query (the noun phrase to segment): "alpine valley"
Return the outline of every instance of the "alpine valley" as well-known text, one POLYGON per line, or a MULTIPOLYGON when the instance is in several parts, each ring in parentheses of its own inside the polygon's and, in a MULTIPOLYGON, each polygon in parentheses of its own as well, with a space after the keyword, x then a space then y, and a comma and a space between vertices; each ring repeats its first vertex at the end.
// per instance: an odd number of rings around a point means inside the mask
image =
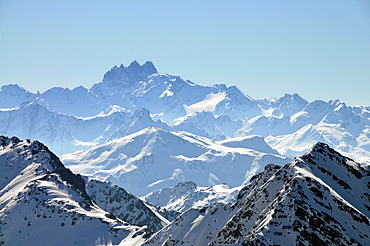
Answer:
POLYGON ((297 94, 287 94, 277 99, 252 99, 235 87, 222 84, 202 86, 176 76, 159 73, 151 61, 141 65, 135 61, 128 66, 115 66, 105 74, 101 82, 93 85, 90 89, 81 86, 73 89, 54 87, 42 93, 33 93, 17 85, 3 85, 0 93, 0 245, 269 245, 370 245, 370 106, 350 106, 337 100, 327 102, 319 100, 308 102, 297 94))

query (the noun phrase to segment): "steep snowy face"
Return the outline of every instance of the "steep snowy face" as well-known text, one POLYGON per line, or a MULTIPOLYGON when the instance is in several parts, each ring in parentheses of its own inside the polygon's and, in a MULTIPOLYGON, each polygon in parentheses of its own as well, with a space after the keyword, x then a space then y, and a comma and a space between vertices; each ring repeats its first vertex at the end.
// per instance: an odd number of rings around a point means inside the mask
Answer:
POLYGON ((11 138, 0 136, 0 163, 1 167, 0 180, 0 230, 2 235, 1 240, 6 245, 69 245, 73 244, 96 245, 118 244, 123 240, 132 239, 136 233, 138 241, 142 237, 137 235, 147 235, 161 227, 165 221, 160 219, 138 199, 126 193, 122 189, 100 181, 86 180, 79 175, 74 174, 62 164, 56 156, 45 146, 39 142, 22 141, 15 137, 11 138), (124 219, 129 220, 133 225, 128 224, 124 219), (147 223, 148 229, 141 226, 147 223), (114 202, 120 199, 120 205, 114 202), (101 199, 102 195, 108 202, 101 199))
POLYGON ((292 95, 290 94, 286 94, 282 97, 275 101, 275 102, 271 103, 271 108, 272 106, 273 110, 272 114, 276 116, 291 116, 298 112, 302 111, 308 103, 308 102, 297 94, 296 93, 292 95))
POLYGON ((278 136, 292 133, 290 119, 288 116, 284 116, 280 117, 272 115, 269 116, 265 115, 261 115, 245 120, 242 126, 236 133, 237 136, 260 135, 264 137, 270 136, 278 136))
POLYGON ((169 223, 166 219, 156 214, 139 199, 126 191, 122 188, 109 182, 105 182, 90 178, 84 177, 86 184, 86 189, 87 193, 96 204, 97 205, 104 210, 110 212, 120 219, 132 225, 141 226, 139 227, 147 226, 146 233, 151 234, 159 230, 164 226, 169 223))
POLYGON ((201 186, 207 186, 224 183, 234 186, 239 186, 251 177, 261 168, 271 162, 285 163, 290 160, 274 153, 258 151, 251 149, 236 147, 230 147, 220 144, 209 139, 185 132, 171 132, 156 128, 147 128, 131 135, 82 151, 72 153, 62 156, 63 162, 74 171, 89 176, 110 181, 124 188, 137 196, 142 196, 154 190, 173 186, 182 181, 192 181, 201 186))
POLYGON ((150 193, 143 197, 142 198, 144 201, 163 207, 167 209, 176 211, 181 213, 191 208, 199 209, 206 206, 210 205, 211 203, 218 202, 227 203, 234 202, 239 191, 242 187, 231 188, 230 186, 223 184, 207 187, 198 187, 194 182, 190 181, 185 181, 177 184, 173 187, 164 188, 150 193))
POLYGON ((169 122, 190 113, 205 111, 213 112, 216 115, 227 115, 232 119, 242 119, 260 114, 261 110, 253 99, 243 94, 239 89, 234 86, 228 87, 224 85, 208 86, 200 86, 190 81, 186 81, 177 76, 159 73, 151 62, 147 62, 141 66, 135 61, 128 67, 121 66, 113 68, 105 74, 102 82, 94 85, 90 91, 95 94, 103 98, 112 104, 116 104, 125 108, 120 102, 113 103, 112 96, 115 93, 123 93, 125 98, 129 101, 134 108, 147 108, 152 114, 159 115, 162 120, 169 122))
MULTIPOLYGON (((294 156, 302 154, 317 142, 326 142, 357 161, 363 163, 370 163, 369 155, 367 147, 369 143, 368 136, 368 129, 370 125, 369 112, 365 107, 350 107, 338 101, 339 100, 326 102, 319 100, 308 103, 302 110, 291 115, 292 111, 288 110, 290 104, 283 103, 291 101, 289 94, 281 98, 281 103, 277 104, 279 100, 270 102, 268 106, 264 106, 266 109, 264 115, 257 116, 244 121, 242 127, 236 131, 235 136, 260 135, 266 138, 266 142, 280 153, 285 155, 294 156), (276 105, 285 105, 279 112, 285 111, 285 113, 279 113, 280 116, 276 116, 274 112, 276 105)), ((298 99, 296 100, 301 102, 298 104, 301 108, 305 103, 298 99)))
POLYGON ((11 84, 9 85, 5 85, 0 88, 0 99, 1 97, 0 104, 0 108, 13 108, 18 106, 24 102, 27 102, 32 101, 36 99, 37 95, 30 92, 19 86, 15 84, 11 84))
POLYGON ((214 115, 225 115, 229 116, 232 120, 241 119, 245 119, 253 117, 261 114, 261 110, 253 99, 241 92, 236 86, 225 87, 219 84, 218 88, 222 90, 226 95, 225 99, 218 103, 214 111, 214 115))
POLYGON ((175 245, 187 244, 202 245, 342 245, 366 245, 370 239, 370 209, 369 205, 370 171, 368 166, 362 166, 352 160, 341 155, 323 143, 318 143, 309 150, 305 155, 297 157, 294 161, 280 168, 276 166, 266 166, 265 171, 251 179, 251 183, 240 191, 237 202, 228 206, 226 205, 214 204, 204 209, 187 211, 170 224, 154 235, 147 241, 147 245, 156 245, 171 242, 175 245))
POLYGON ((92 117, 103 113, 110 108, 111 105, 106 101, 91 93, 84 87, 80 86, 75 88, 71 90, 67 88, 61 88, 55 87, 48 90, 40 95, 40 96, 47 104, 50 109, 56 112, 63 113, 69 115, 74 115, 80 117, 92 117))
POLYGON ((251 136, 242 137, 230 138, 220 141, 218 141, 219 144, 230 147, 252 149, 260 152, 271 153, 278 155, 279 153, 268 145, 261 136, 249 135, 251 136))
POLYGON ((242 126, 242 120, 231 120, 230 116, 224 115, 216 117, 212 112, 201 111, 203 112, 198 112, 192 113, 182 117, 180 117, 171 122, 170 125, 174 130, 186 131, 194 134, 207 137, 212 138, 216 140, 224 139, 228 136, 234 136, 234 132, 242 126))
POLYGON ((55 112, 50 109, 36 102, 22 103, 19 107, 4 110, 0 108, 0 133, 6 135, 16 135, 22 138, 36 139, 45 143, 57 154, 64 154, 70 152, 87 148, 117 138, 130 134, 148 127, 156 127, 168 129, 167 125, 159 121, 153 121, 148 110, 144 109, 139 109, 132 113, 129 113, 116 108, 111 108, 111 110, 100 116, 83 118, 55 112), (22 124, 17 123, 22 121, 22 124))
POLYGON ((39 139, 49 144, 52 149, 55 149, 59 152, 63 153, 73 150, 73 144, 74 138, 71 134, 61 123, 58 114, 53 112, 39 104, 35 102, 22 103, 18 108, 16 108, 9 110, 0 110, 0 133, 6 135, 16 135, 22 138, 39 139))

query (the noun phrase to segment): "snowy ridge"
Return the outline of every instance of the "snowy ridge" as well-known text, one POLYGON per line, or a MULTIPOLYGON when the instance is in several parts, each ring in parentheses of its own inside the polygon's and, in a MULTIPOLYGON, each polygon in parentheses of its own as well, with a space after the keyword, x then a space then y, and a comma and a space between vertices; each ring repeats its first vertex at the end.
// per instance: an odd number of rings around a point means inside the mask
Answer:
POLYGON ((0 136, 0 162, 2 171, 0 177, 0 219, 1 223, 0 230, 3 235, 0 242, 11 245, 70 245, 76 243, 86 245, 106 245, 111 244, 118 245, 123 239, 141 241, 143 236, 148 236, 168 222, 158 217, 141 201, 123 190, 110 184, 83 178, 79 175, 74 174, 62 164, 56 156, 45 146, 39 142, 22 141, 15 137, 11 138, 0 136), (120 205, 114 202, 120 199, 120 205), (103 201, 102 196, 109 201, 103 201), (128 209, 131 205, 133 209, 128 209))
POLYGON ((208 205, 214 202, 218 202, 229 203, 234 202, 239 191, 242 187, 231 188, 230 186, 223 184, 207 187, 198 187, 194 182, 190 181, 179 182, 175 187, 167 188, 163 188, 163 189, 151 192, 143 197, 142 198, 144 201, 153 204, 163 207, 163 208, 173 210, 181 213, 191 208, 199 209, 208 205))
POLYGON ((103 80, 88 89, 80 86, 71 90, 67 88, 52 88, 43 93, 32 93, 16 85, 5 85, 0 88, 0 134, 40 140, 46 144, 58 155, 86 148, 125 136, 148 127, 155 127, 173 131, 185 131, 216 140, 252 135, 259 135, 265 138, 267 143, 281 154, 293 157, 306 151, 314 144, 319 141, 328 143, 332 147, 361 163, 370 164, 370 112, 369 107, 358 106, 350 107, 338 100, 326 102, 319 100, 308 102, 297 94, 286 94, 280 98, 267 100, 255 100, 241 92, 237 87, 218 84, 211 86, 201 86, 180 77, 158 72, 152 62, 147 62, 142 65, 135 61, 127 67, 123 65, 114 67, 103 76, 103 80), (135 111, 146 109, 149 117, 135 118, 135 111), (17 119, 22 119, 23 125, 16 124, 17 119))
POLYGON ((167 243, 173 245, 295 245, 365 245, 369 242, 370 224, 369 190, 370 186, 370 169, 366 166, 362 166, 352 160, 341 155, 323 143, 318 143, 308 151, 305 155, 295 158, 294 161, 280 168, 274 164, 266 166, 265 171, 251 179, 251 183, 240 191, 237 201, 233 204, 213 204, 203 209, 191 209, 184 213, 170 224, 155 234, 147 241, 145 245, 161 245, 167 243))
MULTIPOLYGON (((241 185, 267 164, 273 162, 281 164, 287 163, 290 159, 276 154, 271 148, 263 148, 259 151, 253 149, 255 138, 251 138, 251 149, 235 147, 229 147, 209 139, 185 132, 177 132, 167 131, 157 128, 147 128, 125 137, 113 140, 105 144, 96 146, 89 149, 66 154, 61 157, 63 163, 75 172, 103 180, 107 180, 124 188, 135 195, 142 196, 149 192, 168 187, 173 187, 178 183, 184 181, 192 181, 201 186, 210 186, 225 183, 233 187, 241 185)), ((264 139, 256 137, 260 143, 264 139)))

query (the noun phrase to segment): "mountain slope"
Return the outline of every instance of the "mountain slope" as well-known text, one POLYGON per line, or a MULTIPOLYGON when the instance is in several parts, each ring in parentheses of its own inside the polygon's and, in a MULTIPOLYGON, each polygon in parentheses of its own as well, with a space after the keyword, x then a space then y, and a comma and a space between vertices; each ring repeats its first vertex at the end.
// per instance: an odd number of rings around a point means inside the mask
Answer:
MULTIPOLYGON (((316 100, 307 104, 302 110, 297 112, 292 115, 288 112, 282 113, 282 108, 279 109, 279 116, 273 115, 270 110, 275 110, 272 106, 266 114, 251 118, 244 121, 243 126, 237 131, 236 136, 245 136, 253 134, 265 137, 268 144, 282 154, 293 156, 304 153, 311 146, 319 141, 327 143, 359 162, 364 163, 370 163, 370 155, 368 146, 369 142, 370 112, 364 107, 358 106, 354 107, 350 107, 338 101, 339 100, 326 102, 320 100, 316 100)), ((300 108, 304 105, 302 101, 300 108)))
POLYGON ((8 84, 10 85, 5 85, 1 87, 0 88, 0 99, 1 97, 0 104, 0 108, 12 108, 16 107, 25 102, 27 102, 32 101, 36 99, 36 95, 15 84, 8 84))
POLYGON ((154 213, 139 200, 121 189, 99 181, 85 180, 79 175, 74 174, 62 164, 56 156, 45 146, 39 142, 22 141, 15 137, 9 138, 0 136, 0 162, 1 166, 0 185, 0 216, 2 236, 1 241, 8 245, 69 245, 74 244, 91 245, 102 244, 100 245, 118 244, 124 239, 142 240, 140 235, 149 235, 163 226, 167 222, 157 217, 154 213), (112 202, 105 202, 100 198, 104 195, 106 199, 115 200, 112 202), (122 199, 120 204, 113 203, 118 199, 122 199), (136 225, 131 225, 122 219, 127 220, 136 225), (131 206, 132 210, 126 210, 131 206), (137 216, 140 210, 141 216, 137 216))
POLYGON ((187 211, 170 224, 154 235, 147 241, 147 245, 156 245, 166 243, 173 245, 180 245, 184 243, 190 245, 366 245, 370 240, 370 208, 369 204, 370 194, 370 171, 368 166, 361 166, 350 159, 341 155, 323 143, 318 143, 305 154, 294 159, 294 161, 280 168, 276 166, 266 166, 265 171, 251 179, 251 183, 240 191, 237 201, 232 205, 214 204, 205 209, 187 211))
POLYGON ((45 143, 58 154, 62 154, 83 149, 131 134, 147 127, 155 127, 173 131, 185 131, 215 140, 252 135, 259 135, 265 138, 267 143, 281 154, 292 156, 302 154, 318 141, 326 142, 348 156, 361 163, 370 164, 370 107, 357 106, 351 107, 337 100, 327 102, 320 100, 308 102, 297 94, 286 94, 280 98, 256 100, 246 95, 236 87, 219 84, 211 86, 202 86, 180 77, 158 72, 152 62, 147 62, 141 65, 135 61, 128 66, 115 66, 104 75, 102 81, 94 85, 89 89, 80 86, 72 90, 65 88, 52 88, 43 93, 32 93, 16 85, 8 85, 0 87, 0 134, 18 136, 22 138, 37 139, 45 143), (21 118, 24 124, 20 127, 17 120, 21 118))
MULTIPOLYGON (((185 132, 171 132, 156 128, 147 128, 123 138, 113 140, 105 144, 93 147, 89 149, 64 155, 61 158, 65 164, 75 172, 100 179, 107 180, 120 186, 137 196, 142 196, 152 191, 167 187, 172 187, 182 181, 192 181, 201 186, 209 186, 226 182, 229 186, 239 186, 250 178, 261 168, 271 162, 285 163, 290 160, 279 155, 274 150, 265 148, 266 152, 252 149, 255 144, 251 144, 251 148, 230 147, 213 141, 209 139, 185 132)), ((264 140, 255 136, 259 140, 264 140)))
POLYGON ((111 105, 106 101, 93 94, 87 89, 81 86, 79 86, 71 90, 67 88, 61 88, 55 87, 48 90, 40 95, 39 97, 42 98, 53 111, 69 115, 73 115, 81 117, 91 117, 96 116, 105 112, 111 105))
POLYGON ((141 198, 146 202, 160 206, 166 209, 173 210, 181 213, 191 208, 201 208, 215 202, 220 202, 227 203, 234 202, 239 190, 242 188, 240 187, 231 188, 230 186, 223 184, 207 187, 198 187, 194 182, 190 181, 179 182, 175 187, 169 187, 158 190, 151 192, 143 197, 141 198))

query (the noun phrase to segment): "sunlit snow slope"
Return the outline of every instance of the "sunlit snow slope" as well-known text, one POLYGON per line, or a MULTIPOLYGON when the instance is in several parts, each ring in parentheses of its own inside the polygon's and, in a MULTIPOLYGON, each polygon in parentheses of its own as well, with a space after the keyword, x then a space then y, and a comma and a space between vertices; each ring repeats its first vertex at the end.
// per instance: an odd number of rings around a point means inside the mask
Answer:
POLYGON ((184 132, 171 132, 156 128, 147 128, 136 133, 86 150, 75 152, 61 156, 62 161, 73 171, 85 175, 112 182, 123 187, 130 192, 138 196, 142 196, 152 191, 167 187, 172 187, 183 181, 192 181, 201 186, 208 186, 225 183, 231 186, 240 186, 264 166, 271 162, 282 164, 287 163, 289 159, 279 155, 258 137, 253 137, 243 142, 244 138, 238 139, 233 142, 215 142, 207 138, 184 132))
POLYGON ((22 141, 15 137, 11 138, 0 136, 0 233, 0 242, 6 245, 106 245, 111 244, 118 245, 123 240, 143 240, 142 236, 147 236, 159 229, 168 222, 154 213, 140 200, 120 188, 108 183, 85 178, 74 174, 62 164, 56 156, 45 146, 39 142, 22 141))
POLYGON ((79 86, 73 89, 63 88, 52 88, 42 93, 32 93, 16 85, 5 85, 0 88, 0 134, 43 141, 58 155, 106 143, 111 140, 123 137, 148 127, 155 127, 172 131, 185 131, 215 140, 220 140, 240 136, 259 135, 265 138, 267 143, 282 154, 293 157, 306 151, 318 141, 324 142, 361 163, 370 164, 370 108, 365 105, 352 107, 337 100, 327 102, 319 100, 308 102, 297 94, 286 94, 280 98, 255 100, 242 92, 236 87, 219 84, 211 86, 202 86, 180 77, 158 72, 152 62, 146 62, 141 65, 135 61, 128 66, 115 66, 104 74, 102 81, 93 85, 90 89, 79 86))

